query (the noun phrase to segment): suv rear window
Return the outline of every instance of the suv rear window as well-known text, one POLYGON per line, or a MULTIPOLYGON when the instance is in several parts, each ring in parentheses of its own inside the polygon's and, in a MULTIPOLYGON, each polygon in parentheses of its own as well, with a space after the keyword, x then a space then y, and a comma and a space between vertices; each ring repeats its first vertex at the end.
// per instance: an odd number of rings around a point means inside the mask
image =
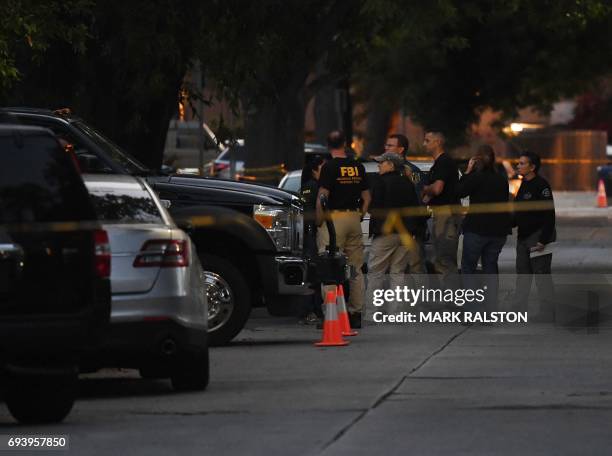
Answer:
POLYGON ((53 137, 41 130, 39 135, 30 133, 22 134, 12 134, 5 131, 0 136, 0 223, 56 222, 65 221, 96 220, 87 192, 72 160, 53 137))
POLYGON ((96 186, 86 183, 97 213, 100 219, 107 222, 130 224, 135 223, 164 223, 160 213, 154 201, 146 190, 139 191, 122 189, 120 190, 96 186))

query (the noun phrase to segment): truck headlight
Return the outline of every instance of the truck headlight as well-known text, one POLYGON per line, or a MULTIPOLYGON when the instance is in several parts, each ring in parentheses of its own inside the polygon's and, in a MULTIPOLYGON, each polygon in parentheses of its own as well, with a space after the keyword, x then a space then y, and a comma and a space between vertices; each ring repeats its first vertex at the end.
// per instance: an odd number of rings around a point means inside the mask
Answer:
POLYGON ((254 219, 264 227, 276 245, 277 249, 281 250, 290 251, 292 247, 292 217, 290 209, 277 206, 268 206, 259 204, 254 206, 254 219))

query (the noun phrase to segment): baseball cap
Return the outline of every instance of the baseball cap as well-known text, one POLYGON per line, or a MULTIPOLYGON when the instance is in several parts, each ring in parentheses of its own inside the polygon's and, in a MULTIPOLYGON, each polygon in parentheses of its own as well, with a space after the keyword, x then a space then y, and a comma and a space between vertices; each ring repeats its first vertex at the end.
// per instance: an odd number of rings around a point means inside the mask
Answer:
POLYGON ((386 152, 379 156, 374 158, 375 161, 380 162, 388 161, 392 162, 395 167, 395 168, 399 168, 403 166, 404 164, 404 159, 398 154, 391 152, 386 152))

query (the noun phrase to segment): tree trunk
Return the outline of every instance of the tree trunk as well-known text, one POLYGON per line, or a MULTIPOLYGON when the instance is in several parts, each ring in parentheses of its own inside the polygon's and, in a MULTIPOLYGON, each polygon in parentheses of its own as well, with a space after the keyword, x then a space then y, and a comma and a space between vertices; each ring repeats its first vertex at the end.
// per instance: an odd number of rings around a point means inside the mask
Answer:
POLYGON ((320 144, 326 145, 327 137, 330 131, 340 128, 339 119, 339 115, 337 111, 336 94, 335 84, 331 83, 318 90, 315 96, 314 114, 315 116, 315 130, 316 142, 320 144))
POLYGON ((175 75, 175 84, 169 84, 163 96, 149 97, 145 100, 139 100, 141 104, 132 106, 131 112, 124 112, 123 108, 130 102, 125 99, 123 104, 116 107, 120 109, 117 118, 120 124, 115 126, 116 139, 152 170, 159 170, 162 164, 165 142, 170 120, 176 112, 178 105, 177 100, 183 74, 175 75), (133 119, 133 112, 139 112, 139 120, 132 129, 126 127, 133 119))
POLYGON ((384 146, 389 129, 392 116, 394 109, 380 97, 373 95, 370 99, 368 106, 365 146, 363 156, 367 157, 371 155, 381 155, 384 151, 384 146))
POLYGON ((347 146, 350 147, 353 139, 353 108, 350 90, 350 80, 346 77, 339 85, 339 89, 342 94, 341 114, 342 116, 342 127, 347 139, 347 146))
POLYGON ((282 169, 289 170, 294 170, 303 168, 304 152, 303 153, 305 109, 303 89, 288 88, 275 100, 268 99, 254 105, 246 112, 245 121, 245 144, 248 151, 246 162, 245 175, 255 177, 258 182, 277 184, 282 176, 282 169))

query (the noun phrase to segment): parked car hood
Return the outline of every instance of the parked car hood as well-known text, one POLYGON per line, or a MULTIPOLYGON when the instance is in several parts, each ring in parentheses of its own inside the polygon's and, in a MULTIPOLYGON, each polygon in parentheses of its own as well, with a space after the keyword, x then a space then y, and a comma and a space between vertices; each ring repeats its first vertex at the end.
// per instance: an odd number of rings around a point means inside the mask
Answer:
POLYGON ((168 177, 155 178, 156 182, 195 188, 208 188, 238 193, 242 195, 243 199, 252 196, 254 204, 261 202, 266 202, 286 205, 288 204, 301 205, 300 199, 296 196, 288 192, 275 187, 262 184, 257 184, 205 177, 194 176, 190 177, 178 176, 172 176, 168 177), (263 198, 268 201, 262 201, 263 198))

